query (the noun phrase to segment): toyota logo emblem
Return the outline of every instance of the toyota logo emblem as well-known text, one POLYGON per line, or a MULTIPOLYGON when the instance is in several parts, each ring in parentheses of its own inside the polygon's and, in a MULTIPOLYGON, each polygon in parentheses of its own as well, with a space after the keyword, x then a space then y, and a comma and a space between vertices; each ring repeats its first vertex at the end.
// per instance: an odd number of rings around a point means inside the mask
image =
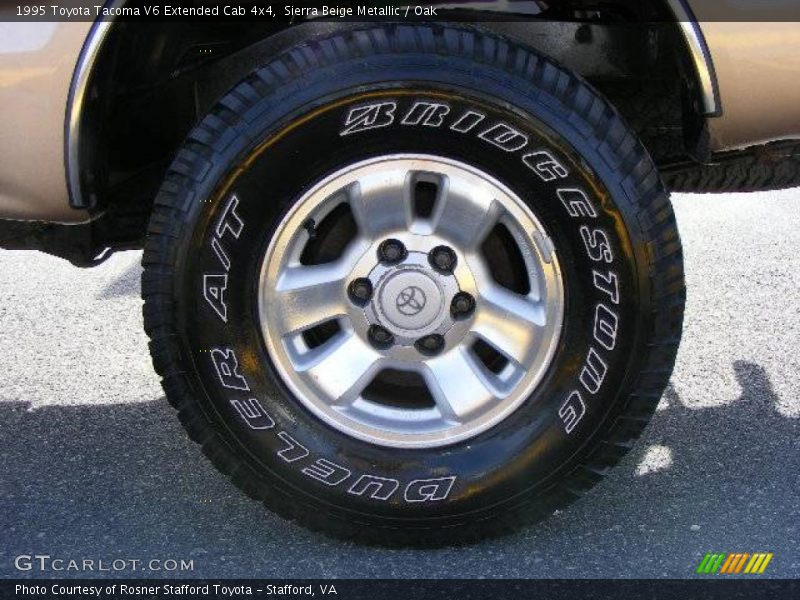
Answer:
POLYGON ((397 310, 404 315, 409 316, 416 316, 424 309, 427 301, 425 294, 421 288, 413 285, 406 287, 400 291, 395 301, 397 310))

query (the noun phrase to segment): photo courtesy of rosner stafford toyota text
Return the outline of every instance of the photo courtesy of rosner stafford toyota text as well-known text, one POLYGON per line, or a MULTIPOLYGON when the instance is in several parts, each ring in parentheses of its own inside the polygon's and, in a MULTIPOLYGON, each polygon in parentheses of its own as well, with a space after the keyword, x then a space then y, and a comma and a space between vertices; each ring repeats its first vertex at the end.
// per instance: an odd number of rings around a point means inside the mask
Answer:
POLYGON ((781 0, 449 0, 412 4, 396 0, 272 3, 267 0, 0 0, 0 600, 15 599, 470 599, 780 600, 800 597, 800 4, 781 0))

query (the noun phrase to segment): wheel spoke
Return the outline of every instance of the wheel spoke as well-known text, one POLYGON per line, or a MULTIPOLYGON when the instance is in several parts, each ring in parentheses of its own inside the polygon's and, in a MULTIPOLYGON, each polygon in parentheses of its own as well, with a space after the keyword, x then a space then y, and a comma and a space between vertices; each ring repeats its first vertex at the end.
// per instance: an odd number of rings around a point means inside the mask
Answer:
POLYGON ((507 357, 524 366, 536 351, 538 344, 545 339, 546 312, 543 304, 508 290, 496 284, 482 288, 478 302, 473 330, 477 335, 507 357))
POLYGON ((340 405, 350 403, 356 399, 378 372, 381 356, 352 331, 335 336, 328 342, 304 355, 300 364, 296 365, 297 371, 305 374, 322 391, 324 396, 340 405))
POLYGON ((277 311, 284 334, 298 332, 346 314, 345 294, 346 278, 348 267, 344 260, 320 265, 290 267, 281 274, 276 287, 277 311))
MULTIPOLYGON (((523 201, 490 174, 456 160, 415 154, 382 155, 343 167, 307 192, 277 229, 262 263, 258 307, 261 328, 274 370, 296 401, 337 431, 375 445, 400 448, 439 448, 477 436, 525 402, 549 368, 558 340, 564 314, 564 294, 557 252, 543 235, 541 225, 523 201), (526 271, 529 283, 521 295, 498 283, 497 266, 485 256, 486 241, 502 223, 500 244, 515 243, 519 252, 498 253, 513 262, 511 272, 526 271), (314 233, 320 253, 344 247, 339 259, 320 265, 300 265, 310 253, 305 250, 314 233), (340 221, 326 216, 344 207, 352 212, 340 221), (404 311, 406 297, 417 299, 404 311), (417 288, 426 295, 420 302, 417 288)), ((420 104, 420 119, 431 117, 420 104)), ((505 140, 512 133, 494 132, 505 140)))
POLYGON ((435 233, 450 238, 464 249, 476 248, 481 244, 497 222, 500 212, 500 206, 488 186, 472 185, 460 179, 449 178, 446 182, 436 211, 433 216, 435 233))
POLYGON ((445 418, 461 422, 466 420, 471 413, 497 398, 497 394, 479 372, 479 368, 463 347, 457 347, 449 352, 428 361, 426 366, 425 377, 437 406, 445 418))
POLYGON ((395 169, 366 175, 349 188, 348 192, 351 209, 360 231, 367 238, 373 239, 388 232, 407 229, 410 225, 413 217, 409 183, 410 175, 406 169, 395 169))

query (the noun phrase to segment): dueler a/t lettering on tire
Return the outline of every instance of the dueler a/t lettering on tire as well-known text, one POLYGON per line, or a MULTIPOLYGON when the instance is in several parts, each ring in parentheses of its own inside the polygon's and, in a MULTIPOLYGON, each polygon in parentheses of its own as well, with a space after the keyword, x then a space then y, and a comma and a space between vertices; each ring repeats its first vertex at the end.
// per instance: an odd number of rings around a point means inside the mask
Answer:
POLYGON ((185 427, 217 466, 247 492, 281 514, 331 534, 379 543, 452 543, 492 535, 541 518, 576 499, 625 453, 651 416, 670 375, 681 331, 684 295, 681 249, 672 210, 651 160, 614 110, 579 78, 531 50, 470 28, 438 25, 380 26, 342 32, 301 44, 274 59, 232 89, 192 132, 170 169, 155 205, 143 261, 144 317, 155 365, 185 427))

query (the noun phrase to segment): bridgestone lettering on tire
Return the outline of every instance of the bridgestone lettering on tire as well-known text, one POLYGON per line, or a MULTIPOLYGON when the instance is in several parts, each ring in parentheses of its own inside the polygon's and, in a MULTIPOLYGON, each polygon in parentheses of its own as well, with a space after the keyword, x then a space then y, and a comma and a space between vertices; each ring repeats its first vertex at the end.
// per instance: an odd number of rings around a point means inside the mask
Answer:
POLYGON ((652 161, 616 112, 584 81, 528 48, 466 27, 431 25, 375 25, 309 40, 272 59, 232 89, 195 128, 173 162, 156 201, 143 259, 144 319, 155 367, 184 426, 216 466, 243 490, 283 516, 332 535, 383 544, 445 544, 481 539, 539 520, 576 499, 621 458, 644 429, 670 376, 681 332, 684 292, 681 248, 673 213, 652 161))

